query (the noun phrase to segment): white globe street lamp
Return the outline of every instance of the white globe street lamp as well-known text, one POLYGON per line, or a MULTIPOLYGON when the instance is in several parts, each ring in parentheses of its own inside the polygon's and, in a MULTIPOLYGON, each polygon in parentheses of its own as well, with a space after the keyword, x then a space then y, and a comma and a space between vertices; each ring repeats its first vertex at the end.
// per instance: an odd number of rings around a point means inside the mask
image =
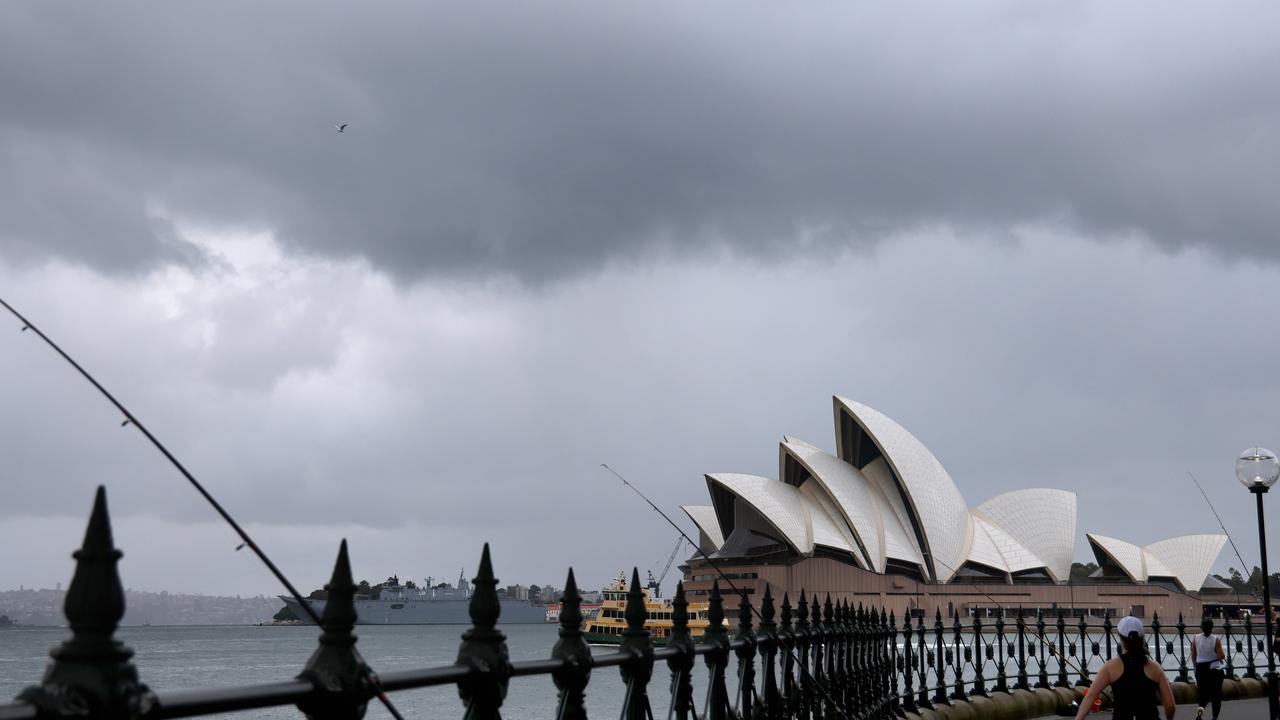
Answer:
POLYGON ((1263 501, 1263 496, 1280 477, 1280 460, 1269 450, 1255 446, 1244 451, 1236 461, 1236 475, 1240 482, 1256 496, 1261 566, 1263 581, 1263 594, 1268 666, 1268 682, 1269 716, 1270 720, 1280 720, 1280 696, 1277 691, 1280 686, 1275 667, 1273 626, 1269 586, 1270 579, 1267 561, 1263 501))

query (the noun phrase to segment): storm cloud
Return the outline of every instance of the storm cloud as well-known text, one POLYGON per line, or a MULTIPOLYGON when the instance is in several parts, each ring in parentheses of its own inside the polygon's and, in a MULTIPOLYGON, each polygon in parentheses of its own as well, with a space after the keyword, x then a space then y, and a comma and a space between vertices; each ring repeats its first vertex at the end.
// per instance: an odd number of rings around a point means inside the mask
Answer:
POLYGON ((264 6, 242 3, 10 4, 0 10, 0 247, 14 261, 52 254, 110 272, 138 273, 168 261, 199 263, 200 254, 173 231, 174 220, 274 234, 292 252, 339 258, 359 256, 397 277, 512 275, 537 282, 597 270, 612 260, 697 255, 723 248, 766 260, 814 247, 865 247, 913 228, 939 226, 992 233, 1022 223, 1053 224, 1100 239, 1139 235, 1169 249, 1203 244, 1230 255, 1273 258, 1280 207, 1280 95, 1266 91, 1280 62, 1280 11, 1261 3, 1181 9, 1175 14, 1157 3, 981 3, 953 9, 919 2, 860 8, 841 4, 662 3, 639 6, 569 2, 456 5, 392 3, 321 7, 298 2, 264 6))
MULTIPOLYGON (((358 574, 452 577, 490 540, 503 581, 558 583, 571 563, 584 587, 598 587, 623 567, 664 561, 674 533, 598 466, 607 461, 667 508, 706 501, 703 472, 775 473, 783 433, 832 449, 831 394, 859 399, 901 422, 938 455, 971 505, 1016 487, 1056 486, 1079 494, 1080 530, 1097 530, 1137 542, 1218 529, 1185 473, 1196 472, 1237 540, 1253 533, 1251 499, 1231 477, 1231 461, 1244 446, 1277 444, 1280 338, 1268 324, 1280 302, 1277 251, 1280 97, 1269 89, 1280 60, 1280 11, 1257 2, 1198 8, 1105 3, 816 4, 712 3, 361 4, 358 8, 294 3, 0 4, 0 295, 30 315, 132 407, 306 588, 323 584, 339 537, 350 537, 358 574)), ((154 590, 257 593, 275 589, 224 526, 113 410, 30 334, 0 322, 0 588, 64 582, 94 486, 107 484, 130 586, 154 590)))

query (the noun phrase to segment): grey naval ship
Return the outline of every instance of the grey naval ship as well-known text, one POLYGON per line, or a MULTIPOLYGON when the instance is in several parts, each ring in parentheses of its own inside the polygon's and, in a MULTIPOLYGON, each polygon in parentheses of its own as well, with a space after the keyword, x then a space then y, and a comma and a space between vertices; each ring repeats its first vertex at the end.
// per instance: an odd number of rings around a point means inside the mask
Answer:
MULTIPOLYGON (((455 586, 442 583, 434 587, 429 577, 426 587, 411 587, 401 584, 396 577, 385 584, 378 598, 358 594, 354 597, 358 624, 368 625, 429 624, 470 624, 468 608, 472 590, 464 574, 460 576, 455 586)), ((503 598, 501 602, 500 624, 546 623, 546 609, 525 601, 503 598)), ((313 624, 310 617, 293 597, 281 595, 281 599, 297 617, 307 624, 313 624)), ((326 600, 310 599, 308 603, 318 615, 322 615, 326 600)))

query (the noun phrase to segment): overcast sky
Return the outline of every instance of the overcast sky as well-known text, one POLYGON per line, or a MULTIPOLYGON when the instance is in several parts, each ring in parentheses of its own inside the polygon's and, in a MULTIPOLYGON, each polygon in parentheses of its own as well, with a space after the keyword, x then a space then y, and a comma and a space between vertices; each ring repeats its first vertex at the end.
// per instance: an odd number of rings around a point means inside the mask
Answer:
MULTIPOLYGON (((359 577, 469 577, 487 540, 501 581, 561 584, 570 563, 585 587, 598 587, 623 567, 660 568, 676 535, 598 465, 607 461, 675 515, 680 503, 706 503, 705 472, 777 473, 777 442, 787 433, 834 451, 831 394, 858 399, 904 424, 938 456, 972 506, 999 492, 1038 485, 1078 494, 1081 560, 1086 529, 1140 543, 1219 528, 1187 474, 1199 477, 1250 565, 1258 560, 1252 497, 1233 480, 1233 458, 1250 444, 1280 445, 1280 265, 1280 93, 1280 11, 1267 2, 1188 6, 1095 2, 880 3, 588 3, 430 4, 192 3, 90 5, 50 2, 0 5, 0 296, 29 315, 120 397, 190 467, 304 590, 322 584, 343 536, 359 577)), ((0 589, 67 583, 95 485, 107 484, 126 585, 141 589, 258 595, 280 589, 171 467, 85 383, 18 324, 0 322, 0 589)), ((1239 564, 1227 546, 1217 568, 1239 564)))

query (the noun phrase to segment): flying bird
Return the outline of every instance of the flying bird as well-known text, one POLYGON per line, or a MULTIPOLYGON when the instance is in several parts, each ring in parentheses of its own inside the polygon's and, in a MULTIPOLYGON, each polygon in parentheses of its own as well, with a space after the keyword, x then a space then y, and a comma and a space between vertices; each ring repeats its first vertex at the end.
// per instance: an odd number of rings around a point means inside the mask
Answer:
POLYGON ((348 125, 348 123, 344 123, 340 125, 336 125, 335 127, 339 133, 343 133, 348 125))

